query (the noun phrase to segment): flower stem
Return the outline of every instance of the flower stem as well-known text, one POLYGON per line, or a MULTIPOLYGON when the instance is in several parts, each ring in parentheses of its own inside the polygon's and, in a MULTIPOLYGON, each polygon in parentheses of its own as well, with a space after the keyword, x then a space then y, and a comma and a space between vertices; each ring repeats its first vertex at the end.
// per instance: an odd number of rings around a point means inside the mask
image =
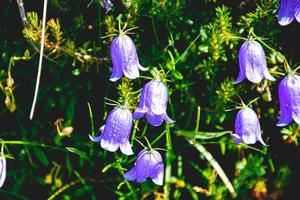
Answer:
POLYGON ((171 140, 170 129, 169 124, 166 124, 166 150, 167 148, 166 156, 166 160, 165 177, 164 194, 164 196, 166 200, 170 199, 170 184, 171 180, 172 164, 172 144, 171 140))

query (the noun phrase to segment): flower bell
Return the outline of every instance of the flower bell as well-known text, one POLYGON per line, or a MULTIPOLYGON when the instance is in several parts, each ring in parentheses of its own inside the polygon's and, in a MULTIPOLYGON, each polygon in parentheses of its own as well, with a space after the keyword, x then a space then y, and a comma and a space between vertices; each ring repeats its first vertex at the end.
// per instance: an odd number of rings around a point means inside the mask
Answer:
POLYGON ((3 146, 2 146, 0 154, 0 188, 2 187, 5 181, 6 177, 6 159, 4 155, 3 148, 3 146))
POLYGON ((281 112, 279 120, 277 124, 277 126, 284 126, 288 125, 293 119, 297 124, 300 124, 300 76, 296 75, 291 75, 282 79, 278 87, 278 91, 280 107, 281 112))
POLYGON ((257 141, 266 146, 266 145, 263 140, 261 134, 261 130, 259 120, 256 113, 251 109, 248 107, 243 107, 237 114, 235 120, 235 133, 230 135, 235 139, 235 143, 239 144, 239 143, 243 142, 247 144, 253 144, 257 141))
POLYGON ((129 137, 131 132, 133 120, 132 122, 132 115, 130 111, 128 109, 124 108, 114 108, 109 114, 106 120, 106 124, 99 129, 103 133, 99 136, 90 136, 91 141, 99 142, 102 148, 109 151, 114 152, 120 147, 121 152, 126 155, 132 155, 133 153, 131 146, 129 142, 129 137))
POLYGON ((239 66, 240 70, 238 78, 236 79, 234 83, 236 84, 241 82, 242 81, 247 77, 248 80, 254 83, 258 83, 264 78, 269 79, 267 80, 275 81, 275 79, 270 73, 268 70, 267 66, 266 57, 264 51, 262 47, 258 42, 254 41, 247 41, 243 43, 243 44, 240 48, 238 57, 239 59, 239 66))
POLYGON ((145 84, 143 88, 141 93, 140 100, 138 108, 134 111, 133 116, 134 119, 138 119, 143 117, 145 114, 147 120, 151 125, 155 126, 159 126, 162 124, 163 120, 165 120, 169 123, 174 123, 174 121, 167 115, 166 110, 168 99, 168 90, 165 84, 159 80, 151 80, 151 81, 145 84))
POLYGON ((123 75, 124 74, 127 78, 131 79, 135 79, 139 77, 139 69, 143 71, 146 71, 147 69, 140 65, 137 53, 136 48, 131 38, 123 33, 120 34, 120 35, 114 38, 111 44, 110 53, 113 65, 112 70, 112 74, 110 78, 110 80, 114 82, 120 79, 123 75))
POLYGON ((285 26, 289 24, 296 18, 297 21, 300 22, 300 2, 297 0, 280 0, 280 4, 278 14, 278 22, 281 26, 285 26))
POLYGON ((133 168, 129 171, 124 174, 124 178, 130 181, 132 181, 143 182, 147 180, 147 178, 151 178, 154 183, 158 185, 163 185, 164 169, 164 165, 162 159, 162 158, 159 152, 153 149, 147 150, 149 149, 143 149, 138 155, 133 168))

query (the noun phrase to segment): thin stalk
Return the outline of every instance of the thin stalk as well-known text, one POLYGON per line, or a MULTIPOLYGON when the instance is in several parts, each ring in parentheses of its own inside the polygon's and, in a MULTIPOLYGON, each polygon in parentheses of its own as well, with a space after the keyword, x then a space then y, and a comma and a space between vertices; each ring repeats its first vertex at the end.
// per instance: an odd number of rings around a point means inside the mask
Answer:
POLYGON ((95 134, 94 124, 93 117, 93 113, 89 102, 87 102, 87 104, 88 106, 90 119, 91 127, 92 136, 96 135, 95 134))
POLYGON ((65 185, 59 189, 49 197, 48 196, 47 200, 52 200, 54 199, 60 194, 64 191, 71 187, 80 182, 79 180, 74 180, 76 181, 73 181, 65 185))
POLYGON ((203 154, 206 159, 212 166, 214 168, 221 179, 232 196, 232 197, 236 197, 236 193, 234 189, 232 184, 225 173, 222 168, 219 164, 214 158, 211 153, 206 150, 204 146, 198 143, 194 143, 194 141, 192 140, 187 139, 188 143, 192 145, 202 154, 203 154))
POLYGON ((55 149, 53 150, 68 151, 64 148, 59 147, 55 146, 52 146, 41 143, 30 142, 26 141, 12 140, 6 140, 8 141, 4 141, 0 142, 6 145, 8 144, 9 145, 17 145, 32 146, 38 146, 44 148, 55 149))
POLYGON ((189 49, 193 46, 200 36, 201 34, 200 32, 196 37, 185 50, 175 62, 175 66, 183 57, 184 55, 185 57, 185 55, 189 49))
POLYGON ((42 65, 44 50, 45 32, 46 20, 47 8, 47 4, 48 0, 44 0, 43 14, 42 27, 42 34, 41 41, 40 54, 39 59, 38 74, 37 74, 35 90, 33 101, 30 114, 30 120, 32 120, 34 113, 36 102, 38 94, 39 87, 41 74, 42 65))
POLYGON ((171 189, 170 185, 171 181, 172 163, 172 144, 171 140, 170 129, 169 124, 166 124, 166 150, 167 148, 166 157, 166 161, 165 176, 164 193, 165 200, 169 200, 170 198, 170 189, 171 189))

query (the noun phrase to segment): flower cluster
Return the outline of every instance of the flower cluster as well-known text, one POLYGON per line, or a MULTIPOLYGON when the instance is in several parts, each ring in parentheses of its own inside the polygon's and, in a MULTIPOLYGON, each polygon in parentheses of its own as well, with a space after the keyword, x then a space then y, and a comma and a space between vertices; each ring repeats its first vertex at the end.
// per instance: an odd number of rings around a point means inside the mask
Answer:
MULTIPOLYGON (((115 152, 120 148, 121 152, 126 155, 130 155, 134 154, 131 147, 129 140, 132 128, 133 119, 140 119, 145 115, 148 122, 154 126, 160 126, 164 120, 168 123, 175 123, 167 114, 166 111, 168 99, 168 88, 158 76, 154 79, 145 84, 142 90, 138 107, 132 115, 131 111, 127 108, 126 101, 124 105, 114 108, 109 114, 106 120, 105 125, 100 128, 101 136, 90 136, 90 139, 95 142, 99 142, 102 148, 111 152, 115 152)), ((120 79, 124 75, 130 79, 135 79, 139 77, 139 70, 145 71, 148 70, 140 65, 136 48, 131 38, 121 31, 120 35, 116 36, 111 43, 110 53, 113 65, 110 80, 114 82, 120 79)), ((134 166, 131 170, 124 174, 124 178, 130 181, 144 182, 147 178, 151 178, 155 184, 163 185, 164 167, 162 158, 158 151, 150 147, 150 145, 141 151, 138 155, 134 166)))

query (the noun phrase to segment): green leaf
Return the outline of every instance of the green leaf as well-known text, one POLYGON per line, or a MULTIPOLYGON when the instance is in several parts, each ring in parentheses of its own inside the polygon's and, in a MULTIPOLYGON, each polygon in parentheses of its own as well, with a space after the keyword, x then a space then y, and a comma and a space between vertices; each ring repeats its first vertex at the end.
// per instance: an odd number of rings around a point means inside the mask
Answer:
POLYGON ((88 158, 86 153, 73 147, 66 147, 67 150, 71 152, 80 156, 81 158, 86 159, 88 158))
POLYGON ((48 158, 47 157, 43 151, 41 149, 34 147, 33 150, 34 148, 34 153, 36 157, 37 157, 39 161, 46 166, 50 165, 49 164, 48 158))

